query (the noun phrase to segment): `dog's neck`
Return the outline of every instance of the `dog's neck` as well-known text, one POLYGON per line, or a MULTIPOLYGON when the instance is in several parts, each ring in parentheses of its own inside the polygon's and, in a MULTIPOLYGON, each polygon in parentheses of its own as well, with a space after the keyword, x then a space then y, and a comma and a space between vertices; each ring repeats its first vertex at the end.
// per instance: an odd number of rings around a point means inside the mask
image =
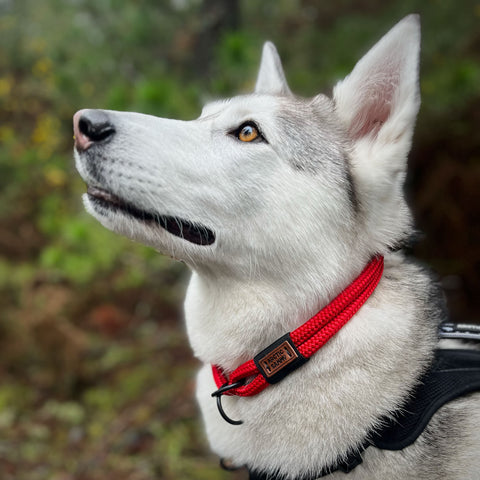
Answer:
MULTIPOLYGON (((418 325, 417 312, 410 296, 416 289, 404 280, 419 274, 421 283, 429 280, 422 277, 417 268, 408 264, 401 253, 385 254, 385 272, 374 294, 347 325, 343 328, 301 368, 278 384, 247 400, 237 397, 224 397, 223 404, 230 418, 245 421, 245 425, 237 428, 227 424, 220 416, 211 395, 216 389, 210 364, 216 364, 229 373, 242 363, 250 359, 283 334, 298 327, 333 299, 328 288, 319 281, 316 289, 302 278, 297 280, 307 287, 303 293, 292 283, 291 290, 255 283, 209 283, 205 277, 193 274, 186 302, 187 328, 196 356, 206 364, 199 374, 197 394, 207 426, 207 431, 212 447, 217 454, 233 459, 237 465, 248 464, 258 469, 273 470, 280 467, 283 472, 301 473, 305 465, 332 465, 341 453, 362 441, 375 421, 399 405, 427 363, 435 342, 434 330, 426 323, 418 325), (282 440, 292 437, 300 458, 310 458, 305 463, 289 455, 291 447, 282 440), (298 414, 298 404, 317 412, 318 417, 305 417, 298 414), (340 401, 342 408, 338 415, 335 407, 340 401), (270 442, 261 442, 262 438, 270 438, 270 442)), ((337 277, 330 273, 336 288, 334 297, 356 278, 368 261, 352 269, 349 275, 339 267, 337 277)), ((339 263, 346 269, 347 263, 339 263)))
POLYGON ((194 273, 189 286, 185 307, 189 337, 195 354, 202 362, 219 365, 226 371, 230 371, 253 356, 266 346, 288 331, 293 330, 302 324, 326 305, 348 285, 360 272, 368 261, 368 255, 363 260, 359 254, 360 260, 346 262, 338 261, 336 265, 331 265, 326 262, 316 265, 314 261, 307 270, 302 270, 300 262, 296 268, 288 266, 285 272, 266 278, 245 280, 232 277, 205 275, 194 273))

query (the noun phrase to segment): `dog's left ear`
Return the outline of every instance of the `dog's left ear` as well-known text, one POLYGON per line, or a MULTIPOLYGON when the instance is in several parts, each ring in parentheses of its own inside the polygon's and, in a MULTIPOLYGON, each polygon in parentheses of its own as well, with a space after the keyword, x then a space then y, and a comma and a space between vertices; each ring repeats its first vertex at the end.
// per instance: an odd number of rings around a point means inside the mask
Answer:
POLYGON ((405 200, 403 188, 413 129, 420 102, 418 79, 418 68, 420 44, 420 28, 418 15, 410 15, 393 27, 357 64, 352 72, 334 88, 335 109, 349 136, 351 147, 349 152, 352 177, 364 212, 365 237, 372 252, 384 252, 402 242, 412 231, 411 215, 405 200))
POLYGON ((255 93, 274 95, 291 95, 283 70, 280 58, 274 44, 270 42, 266 42, 263 47, 261 62, 255 88, 255 93))
POLYGON ((369 150, 371 154, 380 153, 377 148, 397 146, 399 150, 391 153, 398 158, 406 156, 410 147, 412 133, 420 102, 418 79, 418 70, 420 43, 420 27, 418 15, 409 15, 396 25, 359 61, 350 75, 334 87, 334 99, 336 110, 350 137, 358 147, 360 143, 369 150))

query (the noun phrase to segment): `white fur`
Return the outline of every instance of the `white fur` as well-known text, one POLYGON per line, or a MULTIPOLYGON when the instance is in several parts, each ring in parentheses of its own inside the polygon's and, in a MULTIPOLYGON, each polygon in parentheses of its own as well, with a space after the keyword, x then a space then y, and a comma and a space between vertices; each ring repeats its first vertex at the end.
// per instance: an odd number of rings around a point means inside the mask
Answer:
MULTIPOLYGON (((144 210, 191 220, 215 231, 216 242, 202 247, 177 237, 158 226, 141 222, 127 215, 99 210, 86 195, 86 208, 108 228, 152 246, 187 263, 193 270, 185 304, 188 335, 194 352, 204 365, 198 376, 197 396, 204 418, 208 439, 214 451, 239 466, 278 471, 288 479, 317 472, 359 443, 382 416, 401 405, 430 360, 436 343, 435 329, 441 313, 431 303, 432 283, 420 268, 406 261, 401 253, 389 253, 389 248, 403 241, 411 232, 411 217, 402 192, 414 122, 419 105, 418 82, 419 21, 411 15, 394 27, 357 65, 351 74, 335 87, 333 100, 322 95, 306 101, 291 95, 274 45, 265 44, 255 93, 207 105, 198 120, 183 122, 130 113, 107 112, 117 132, 110 142, 76 154, 77 168, 88 184, 108 190, 144 210), (215 388, 209 364, 218 364, 227 372, 249 359, 279 337, 302 324, 348 285, 376 252, 386 255, 385 273, 375 293, 349 323, 302 368, 253 398, 224 398, 224 408, 232 418, 244 420, 241 426, 230 426, 219 415, 211 395, 215 388), (231 133, 245 121, 256 121, 268 142, 242 143, 231 133), (92 161, 101 174, 93 174, 92 161)), ((398 453, 367 449, 363 464, 349 474, 349 479, 478 479, 480 431, 460 426, 461 416, 454 412, 476 402, 472 425, 480 425, 477 396, 445 406, 436 416, 429 431, 412 446, 398 453), (464 446, 455 461, 446 456, 452 442, 464 446), (443 418, 452 418, 448 428, 452 436, 447 443, 443 418), (436 440, 434 456, 429 435, 436 440)), ((344 478, 341 472, 331 478, 344 478)))

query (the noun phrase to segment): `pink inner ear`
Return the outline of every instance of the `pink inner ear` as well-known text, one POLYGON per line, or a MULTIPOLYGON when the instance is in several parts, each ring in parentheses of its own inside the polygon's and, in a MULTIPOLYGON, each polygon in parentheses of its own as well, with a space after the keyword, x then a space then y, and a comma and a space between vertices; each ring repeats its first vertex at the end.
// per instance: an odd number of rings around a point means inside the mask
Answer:
POLYGON ((361 89, 359 93, 358 107, 357 112, 352 120, 349 132, 351 138, 356 139, 366 136, 370 136, 375 137, 383 125, 391 115, 393 108, 394 95, 399 84, 399 74, 392 73, 391 75, 373 75, 361 89))

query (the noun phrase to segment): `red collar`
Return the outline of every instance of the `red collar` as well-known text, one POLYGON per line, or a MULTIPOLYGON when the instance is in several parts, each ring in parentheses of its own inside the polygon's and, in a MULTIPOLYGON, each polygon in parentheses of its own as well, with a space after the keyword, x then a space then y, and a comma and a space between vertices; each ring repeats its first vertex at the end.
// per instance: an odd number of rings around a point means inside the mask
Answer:
POLYGON ((279 382, 287 375, 302 365, 347 323, 365 302, 375 289, 382 275, 384 263, 382 256, 374 257, 357 278, 329 304, 297 329, 283 336, 250 360, 244 363, 234 370, 228 377, 219 366, 212 365, 213 376, 218 390, 211 395, 217 397, 220 413, 224 414, 222 410, 220 401, 221 395, 253 396, 264 390, 268 385, 279 382), (250 381, 245 383, 249 377, 250 381))

